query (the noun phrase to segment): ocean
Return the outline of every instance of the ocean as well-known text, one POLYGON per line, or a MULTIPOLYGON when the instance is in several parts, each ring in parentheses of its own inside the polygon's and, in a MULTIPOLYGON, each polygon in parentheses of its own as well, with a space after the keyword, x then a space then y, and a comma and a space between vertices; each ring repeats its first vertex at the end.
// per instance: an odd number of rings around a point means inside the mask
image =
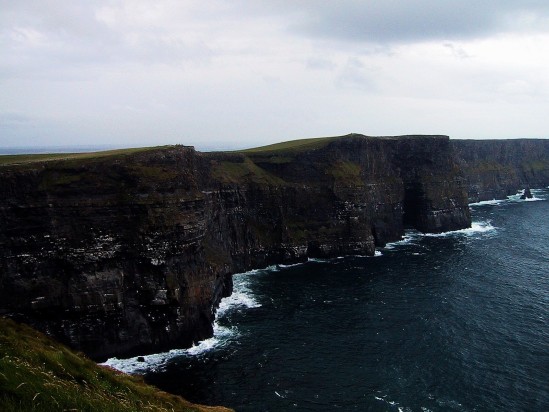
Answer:
POLYGON ((190 349, 146 356, 144 361, 110 359, 107 364, 127 372, 143 374, 147 382, 198 403, 227 406, 242 411, 548 411, 549 405, 549 189, 533 190, 535 197, 527 202, 514 195, 507 200, 472 204, 473 228, 431 236, 408 230, 404 239, 379 250, 374 257, 355 256, 288 266, 282 265, 235 275, 235 292, 222 301, 215 326, 215 336, 190 349))

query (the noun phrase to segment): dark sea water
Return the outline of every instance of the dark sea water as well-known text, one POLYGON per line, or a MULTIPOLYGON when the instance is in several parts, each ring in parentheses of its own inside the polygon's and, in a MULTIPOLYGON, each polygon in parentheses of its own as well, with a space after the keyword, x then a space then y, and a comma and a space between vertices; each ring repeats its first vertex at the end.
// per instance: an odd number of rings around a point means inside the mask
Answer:
POLYGON ((435 236, 409 232, 404 241, 390 245, 375 257, 348 257, 326 261, 312 261, 298 266, 269 268, 235 276, 235 294, 222 302, 215 337, 191 349, 144 357, 146 362, 112 359, 109 363, 123 370, 144 372, 147 381, 196 402, 229 406, 243 411, 549 411, 549 200, 549 190, 534 191, 538 201, 509 200, 472 205, 474 228, 435 236))

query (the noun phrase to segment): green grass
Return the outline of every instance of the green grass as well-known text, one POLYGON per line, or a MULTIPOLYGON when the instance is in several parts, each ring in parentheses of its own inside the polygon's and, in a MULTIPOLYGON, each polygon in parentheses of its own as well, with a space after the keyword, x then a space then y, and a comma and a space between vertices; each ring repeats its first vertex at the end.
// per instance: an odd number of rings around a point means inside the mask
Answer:
POLYGON ((238 151, 245 154, 263 154, 275 152, 288 152, 310 150, 324 147, 332 141, 352 136, 350 134, 345 136, 325 137, 301 139, 284 142, 238 151))
POLYGON ((0 166, 33 164, 39 162, 59 161, 64 160, 85 160, 102 158, 112 156, 124 156, 153 150, 173 148, 175 146, 160 146, 156 147, 130 148, 95 152, 73 153, 61 153, 39 154, 2 155, 0 155, 0 166))
POLYGON ((248 158, 244 158, 242 162, 234 161, 221 161, 214 164, 212 168, 212 176, 219 181, 226 183, 234 183, 249 182, 280 185, 285 183, 283 180, 271 174, 257 165, 251 160, 248 158))
POLYGON ((123 374, 105 367, 100 367, 82 355, 75 353, 42 334, 27 326, 18 324, 8 319, 0 318, 0 410, 4 412, 43 411, 172 411, 200 411, 221 412, 230 410, 220 407, 208 407, 192 404, 177 396, 166 393, 144 383, 141 378, 123 374))
POLYGON ((351 162, 345 162, 341 161, 335 163, 329 168, 328 172, 339 182, 349 184, 359 185, 363 185, 361 177, 361 169, 359 165, 355 163, 351 162))

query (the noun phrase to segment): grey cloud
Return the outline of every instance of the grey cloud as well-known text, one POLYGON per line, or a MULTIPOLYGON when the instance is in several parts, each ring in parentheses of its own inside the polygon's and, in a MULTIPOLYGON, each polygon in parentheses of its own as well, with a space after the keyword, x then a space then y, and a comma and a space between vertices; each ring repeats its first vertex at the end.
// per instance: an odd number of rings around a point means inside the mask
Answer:
POLYGON ((446 43, 442 45, 451 52, 456 58, 461 59, 467 59, 472 57, 465 49, 452 43, 446 43))
MULTIPOLYGON (((123 13, 140 12, 142 16, 147 16, 147 9, 136 11, 122 3, 100 1, 78 2, 67 1, 43 0, 41 1, 0 1, 0 47, 7 52, 0 65, 0 75, 4 78, 27 76, 67 79, 75 76, 79 77, 91 75, 87 72, 99 71, 103 67, 119 64, 135 63, 145 65, 160 63, 165 64, 173 64, 208 61, 214 53, 207 45, 199 39, 186 38, 178 33, 174 36, 173 25, 165 28, 162 21, 150 25, 131 21, 132 16, 127 17, 123 13), (106 5, 114 5, 122 22, 110 25, 101 17, 106 5)), ((176 4, 173 8, 178 13, 182 13, 184 7, 176 4)), ((177 15, 172 20, 177 21, 177 15)))
MULTIPOLYGON (((403 134, 417 125, 420 109, 440 120, 433 127, 455 135, 455 130, 466 132, 468 112, 477 117, 480 103, 504 120, 491 133, 523 133, 532 122, 520 123, 519 110, 501 105, 522 102, 545 119, 547 97, 546 60, 525 54, 514 64, 491 62, 485 47, 494 47, 502 57, 519 51, 522 36, 502 36, 483 46, 466 40, 510 31, 548 31, 549 2, 534 1, 376 0, 278 0, 274 1, 238 0, 88 0, 0 0, 0 85, 0 145, 28 143, 124 142, 146 145, 180 141, 182 135, 198 146, 215 135, 227 141, 258 143, 258 136, 275 141, 284 138, 311 136, 356 130, 376 134, 393 134, 397 123, 403 134), (438 40, 436 46, 420 44, 416 49, 414 41, 438 40), (462 107, 461 122, 454 115, 454 107, 462 107), (410 73, 419 73, 418 79, 410 79, 410 73), (494 75, 495 68, 502 71, 500 77, 494 75), (374 130, 360 129, 371 124, 374 130)), ((547 36, 523 36, 547 55, 547 36)), ((547 127, 539 120, 537 131, 547 127)))
POLYGON ((324 58, 320 57, 310 57, 306 62, 306 67, 310 69, 319 70, 332 70, 336 68, 336 64, 332 61, 329 59, 324 58))
MULTIPOLYGON (((262 11, 266 13, 276 12, 293 17, 288 19, 288 29, 302 35, 349 42, 396 43, 430 40, 466 39, 485 36, 500 32, 521 30, 544 31, 549 30, 549 2, 537 0, 516 1, 510 0, 487 0, 483 1, 461 0, 383 0, 352 0, 341 2, 330 1, 303 0, 275 2, 275 5, 266 6, 262 11)), ((260 7, 256 6, 252 10, 259 12, 260 7)), ((248 5, 248 1, 243 2, 248 5)))
POLYGON ((375 79, 378 72, 377 68, 367 67, 358 57, 350 57, 347 61, 345 65, 340 71, 336 79, 336 83, 339 87, 352 89, 354 90, 358 89, 368 93, 373 93, 377 91, 377 87, 375 79))

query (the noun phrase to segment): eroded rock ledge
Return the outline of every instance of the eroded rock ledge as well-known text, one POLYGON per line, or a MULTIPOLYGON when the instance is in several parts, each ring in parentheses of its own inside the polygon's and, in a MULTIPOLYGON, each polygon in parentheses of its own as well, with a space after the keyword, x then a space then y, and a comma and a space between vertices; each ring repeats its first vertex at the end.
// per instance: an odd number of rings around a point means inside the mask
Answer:
POLYGON ((469 227, 471 222, 465 181, 447 136, 409 136, 378 138, 350 135, 338 138, 316 139, 235 153, 197 153, 192 147, 176 146, 106 156, 1 166, 0 174, 0 313, 26 322, 99 360, 111 356, 121 356, 186 346, 211 335, 215 310, 221 298, 232 293, 232 273, 271 264, 302 261, 310 257, 330 257, 350 254, 373 255, 375 247, 400 238, 406 226, 426 232, 438 232, 469 227))

